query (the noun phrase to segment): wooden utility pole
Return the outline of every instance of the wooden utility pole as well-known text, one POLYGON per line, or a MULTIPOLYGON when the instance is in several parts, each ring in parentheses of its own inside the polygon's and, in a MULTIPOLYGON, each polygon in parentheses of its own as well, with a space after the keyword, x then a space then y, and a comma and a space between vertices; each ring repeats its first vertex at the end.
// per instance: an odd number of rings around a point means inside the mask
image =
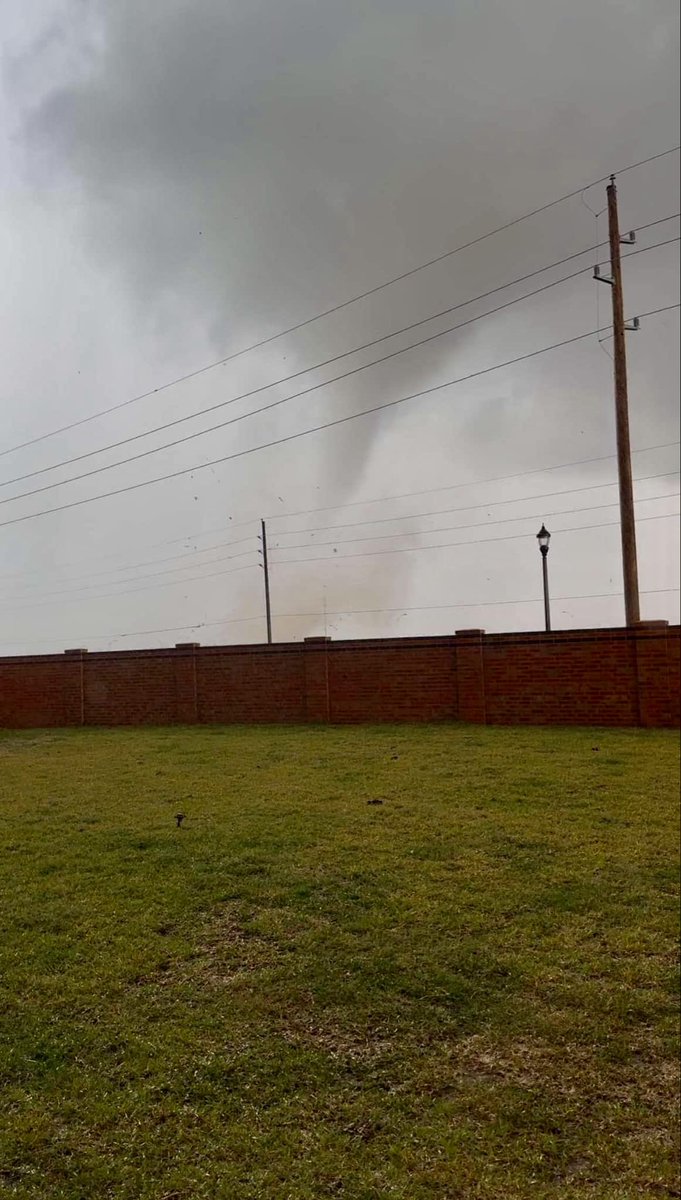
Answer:
POLYGON ((640 621, 640 612, 636 536, 629 425, 625 324, 623 300, 619 221, 615 176, 611 176, 607 191, 611 269, 612 302, 614 341, 614 369, 617 447, 621 534, 626 624, 630 626, 640 621))
POLYGON ((266 528, 265 519, 261 519, 261 532, 263 563, 264 576, 267 640, 268 644, 272 644, 272 625, 270 595, 268 554, 266 528))

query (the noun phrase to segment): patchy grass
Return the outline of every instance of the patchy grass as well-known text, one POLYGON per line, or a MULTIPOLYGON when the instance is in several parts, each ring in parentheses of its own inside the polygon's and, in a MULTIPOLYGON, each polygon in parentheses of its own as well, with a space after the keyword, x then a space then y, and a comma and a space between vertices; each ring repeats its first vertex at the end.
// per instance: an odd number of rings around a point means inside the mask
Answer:
POLYGON ((2 966, 0 1196, 52 1200, 318 1200, 327 1196, 353 1200, 623 1200, 680 1196, 676 1154, 678 739, 665 732, 437 727, 130 730, 0 735, 2 966))

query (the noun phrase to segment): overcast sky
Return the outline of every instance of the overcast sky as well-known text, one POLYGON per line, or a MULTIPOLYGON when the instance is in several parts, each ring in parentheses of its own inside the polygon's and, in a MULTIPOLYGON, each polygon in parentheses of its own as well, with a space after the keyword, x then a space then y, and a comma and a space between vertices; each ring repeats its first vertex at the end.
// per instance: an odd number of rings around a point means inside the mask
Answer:
MULTIPOLYGON (((302 0, 119 0, 115 3, 8 0, 3 7, 3 101, 0 118, 2 319, 0 466, 0 486, 0 653, 263 640, 264 627, 256 522, 268 518, 276 638, 441 633, 475 625, 493 631, 541 628, 541 574, 535 534, 544 520, 553 534, 549 559, 555 628, 614 625, 624 621, 615 486, 614 431, 611 346, 605 333, 438 390, 397 407, 211 466, 202 465, 485 369, 609 324, 610 290, 582 275, 417 348, 249 418, 246 414, 498 307, 595 262, 594 245, 607 237, 604 183, 286 336, 277 334, 586 184, 678 144, 678 0, 302 0), (287 383, 278 381, 584 250, 585 256, 287 383), (210 428, 205 435, 73 483, 60 482, 210 428), (192 467, 170 480, 67 508, 62 506, 192 467), (164 385, 266 339, 274 340, 170 388, 164 385), (208 408, 214 411, 107 451, 93 452, 208 408)), ((678 620, 678 514, 678 311, 644 318, 628 344, 643 616, 678 620)), ((651 225, 680 212, 677 153, 618 175, 622 228, 641 228, 634 251, 667 241, 625 264, 627 316, 677 304, 679 218, 651 225)))

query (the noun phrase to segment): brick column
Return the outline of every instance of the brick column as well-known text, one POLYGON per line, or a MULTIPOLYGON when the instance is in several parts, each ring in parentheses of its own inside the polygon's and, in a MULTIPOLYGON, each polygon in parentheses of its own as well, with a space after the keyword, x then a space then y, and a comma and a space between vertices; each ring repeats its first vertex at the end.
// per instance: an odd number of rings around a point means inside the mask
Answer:
POLYGON ((309 637, 304 639, 304 652, 305 704, 306 720, 311 723, 327 723, 330 719, 330 703, 328 669, 328 655, 327 646, 331 641, 331 637, 309 637))
POLYGON ((639 720, 640 725, 646 727, 668 727, 672 725, 672 702, 670 670, 668 651, 668 621, 640 621, 634 628, 636 664, 636 674, 639 720))
POLYGON ((484 631, 479 629, 456 630, 455 638, 458 703, 458 719, 466 722, 486 724, 486 711, 483 648, 484 631))
POLYGON ((176 644, 175 670, 177 717, 178 724, 190 724, 198 722, 198 697, 196 651, 200 648, 200 643, 189 642, 176 644))
POLYGON ((64 654, 68 661, 69 670, 67 671, 64 689, 65 709, 68 718, 67 724, 81 726, 85 724, 85 695, 84 672, 84 659, 88 652, 86 648, 65 649, 64 654))

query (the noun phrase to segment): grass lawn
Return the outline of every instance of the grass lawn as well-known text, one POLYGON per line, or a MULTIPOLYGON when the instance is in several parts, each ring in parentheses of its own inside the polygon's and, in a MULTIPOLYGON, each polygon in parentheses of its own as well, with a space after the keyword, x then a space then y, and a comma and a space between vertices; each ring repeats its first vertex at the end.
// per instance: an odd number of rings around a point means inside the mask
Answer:
POLYGON ((667 732, 430 727, 368 728, 205 728, 0 734, 1 859, 0 1196, 57 1200, 319 1200, 325 1196, 350 1200, 623 1200, 680 1196, 677 1162, 678 738, 667 732))

